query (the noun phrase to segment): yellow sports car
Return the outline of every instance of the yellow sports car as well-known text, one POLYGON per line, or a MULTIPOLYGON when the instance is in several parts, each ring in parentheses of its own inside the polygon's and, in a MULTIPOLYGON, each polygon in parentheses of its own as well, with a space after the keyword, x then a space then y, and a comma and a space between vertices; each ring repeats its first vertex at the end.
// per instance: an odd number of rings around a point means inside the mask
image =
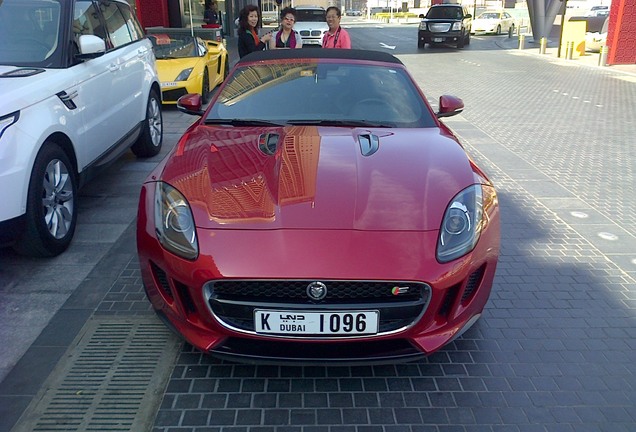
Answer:
POLYGON ((228 53, 224 45, 220 42, 209 40, 187 34, 149 34, 149 38, 153 43, 158 73, 161 84, 163 104, 175 104, 180 96, 190 93, 198 93, 202 95, 203 102, 207 103, 210 91, 223 82, 229 70, 228 53))

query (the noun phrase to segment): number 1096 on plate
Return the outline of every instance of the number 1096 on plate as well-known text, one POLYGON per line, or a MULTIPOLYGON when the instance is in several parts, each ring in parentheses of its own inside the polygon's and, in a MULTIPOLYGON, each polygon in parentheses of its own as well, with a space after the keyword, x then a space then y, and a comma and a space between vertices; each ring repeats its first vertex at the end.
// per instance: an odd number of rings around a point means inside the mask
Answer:
POLYGON ((349 312, 345 311, 331 312, 281 311, 262 310, 254 310, 254 317, 256 333, 294 335, 353 335, 374 334, 378 333, 378 318, 379 314, 378 310, 349 312))

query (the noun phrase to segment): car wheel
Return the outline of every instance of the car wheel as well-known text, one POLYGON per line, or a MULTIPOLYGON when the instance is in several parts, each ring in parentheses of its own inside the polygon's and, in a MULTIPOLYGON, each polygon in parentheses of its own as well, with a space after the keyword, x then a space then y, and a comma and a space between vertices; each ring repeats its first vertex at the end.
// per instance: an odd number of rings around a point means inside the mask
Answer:
POLYGON ((418 48, 421 49, 425 48, 425 41, 423 40, 418 39, 418 48))
POLYGON ((497 29, 496 30, 496 35, 500 35, 501 33, 501 25, 498 25, 497 29))
POLYGON ((471 34, 469 33, 467 33, 466 36, 465 45, 469 45, 470 43, 471 34))
POLYGON ((146 117, 143 123, 141 135, 131 148, 134 154, 138 157, 151 157, 157 155, 160 151, 162 146, 163 130, 162 115, 159 96, 155 90, 151 90, 147 104, 146 117))
POLYGON ((23 255, 38 257, 50 257, 58 255, 67 249, 73 237, 76 226, 77 216, 75 201, 77 190, 77 178, 73 166, 65 152, 55 142, 47 141, 40 150, 35 160, 29 183, 27 200, 26 219, 24 230, 13 247, 16 252, 23 255))
POLYGON ((208 72, 206 67, 203 78, 202 83, 202 89, 201 93, 202 97, 202 104, 204 104, 208 103, 209 99, 209 77, 208 72))
POLYGON ((464 47, 465 39, 465 37, 463 33, 462 33, 458 39, 457 41, 457 45, 456 45, 458 49, 464 47))

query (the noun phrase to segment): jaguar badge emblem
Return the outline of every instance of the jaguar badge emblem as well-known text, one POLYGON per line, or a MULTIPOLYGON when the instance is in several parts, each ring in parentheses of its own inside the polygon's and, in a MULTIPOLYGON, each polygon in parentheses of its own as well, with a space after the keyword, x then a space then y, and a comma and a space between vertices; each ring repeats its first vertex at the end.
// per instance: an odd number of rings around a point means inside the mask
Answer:
POLYGON ((327 294, 327 286, 323 283, 318 281, 314 281, 309 284, 306 291, 308 296, 311 300, 317 301, 321 300, 325 298, 327 294))

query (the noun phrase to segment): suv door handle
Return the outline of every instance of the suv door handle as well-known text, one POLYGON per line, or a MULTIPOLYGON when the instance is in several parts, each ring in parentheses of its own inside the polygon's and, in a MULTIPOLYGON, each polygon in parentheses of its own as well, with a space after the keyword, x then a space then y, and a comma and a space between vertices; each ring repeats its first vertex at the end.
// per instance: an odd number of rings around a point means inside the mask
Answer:
POLYGON ((119 64, 115 63, 111 63, 108 67, 108 70, 111 72, 117 72, 115 71, 119 70, 119 64))

